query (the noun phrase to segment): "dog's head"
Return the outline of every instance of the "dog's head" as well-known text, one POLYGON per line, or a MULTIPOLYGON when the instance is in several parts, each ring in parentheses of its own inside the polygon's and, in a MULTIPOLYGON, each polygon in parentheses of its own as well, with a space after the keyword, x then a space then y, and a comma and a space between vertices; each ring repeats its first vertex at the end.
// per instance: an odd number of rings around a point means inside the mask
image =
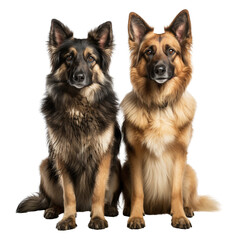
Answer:
POLYGON ((55 85, 58 83, 66 87, 81 91, 81 90, 90 86, 96 88, 105 82, 105 75, 108 71, 113 47, 113 41, 112 26, 111 22, 107 22, 101 25, 94 30, 88 33, 88 38, 84 39, 78 39, 73 37, 73 32, 66 26, 57 20, 53 19, 51 23, 48 46, 51 60, 52 72, 51 74, 54 78, 55 85))
POLYGON ((164 104, 177 98, 185 89, 191 78, 190 51, 192 41, 191 28, 191 24, 189 14, 187 10, 182 10, 175 18, 170 25, 171 26, 165 28, 165 32, 161 34, 157 34, 153 32, 154 29, 147 24, 142 18, 135 13, 130 13, 129 18, 128 30, 129 34, 129 45, 131 52, 131 79, 135 92, 148 103, 153 102, 159 104, 164 104))

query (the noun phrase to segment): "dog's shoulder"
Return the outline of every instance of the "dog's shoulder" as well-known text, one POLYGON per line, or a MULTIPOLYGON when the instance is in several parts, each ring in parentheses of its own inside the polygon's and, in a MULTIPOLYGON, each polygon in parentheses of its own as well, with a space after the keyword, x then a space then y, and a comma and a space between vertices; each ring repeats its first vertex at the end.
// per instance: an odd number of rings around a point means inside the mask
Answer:
POLYGON ((126 121, 139 128, 144 128, 148 125, 150 118, 149 120, 149 115, 146 109, 141 102, 134 92, 133 91, 129 93, 128 93, 125 97, 121 103, 121 107, 123 111, 125 118, 126 121))
POLYGON ((193 119, 195 114, 196 108, 196 102, 192 95, 188 92, 186 91, 182 96, 178 102, 174 105, 174 112, 176 116, 177 125, 180 127, 192 122, 193 119))

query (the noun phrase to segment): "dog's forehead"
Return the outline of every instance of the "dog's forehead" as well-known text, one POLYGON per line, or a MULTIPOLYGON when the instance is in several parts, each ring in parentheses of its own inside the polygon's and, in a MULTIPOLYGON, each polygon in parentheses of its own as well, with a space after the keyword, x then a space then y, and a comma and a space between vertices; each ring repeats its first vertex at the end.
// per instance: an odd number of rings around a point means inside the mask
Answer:
POLYGON ((78 52, 80 52, 84 51, 86 47, 90 45, 89 41, 86 39, 76 39, 76 37, 73 41, 73 47, 75 47, 78 52))
POLYGON ((83 54, 87 52, 91 54, 95 53, 96 55, 96 51, 97 51, 94 45, 87 39, 76 39, 76 38, 69 42, 67 43, 66 48, 67 48, 69 52, 73 52, 75 54, 73 55, 83 54))
POLYGON ((159 35, 160 35, 162 34, 157 34, 153 32, 149 32, 145 37, 143 42, 144 46, 146 44, 150 44, 159 42, 159 35))
POLYGON ((154 45, 158 47, 160 47, 164 45, 168 45, 176 49, 176 50, 180 50, 180 48, 181 48, 179 43, 175 36, 171 33, 167 32, 159 34, 152 32, 151 32, 147 34, 142 44, 142 47, 145 48, 149 46, 154 45))
POLYGON ((179 42, 176 37, 175 37, 173 33, 169 32, 164 32, 166 33, 162 34, 163 38, 162 39, 162 44, 167 45, 175 49, 176 51, 181 52, 181 47, 179 42))

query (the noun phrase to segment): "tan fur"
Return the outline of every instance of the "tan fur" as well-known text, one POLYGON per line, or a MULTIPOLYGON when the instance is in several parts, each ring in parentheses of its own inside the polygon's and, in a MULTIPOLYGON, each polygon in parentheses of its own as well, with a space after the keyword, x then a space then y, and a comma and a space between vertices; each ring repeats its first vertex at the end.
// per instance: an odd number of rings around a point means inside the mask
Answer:
POLYGON ((84 51, 84 56, 86 60, 89 55, 90 55, 94 57, 96 60, 97 58, 98 57, 94 54, 94 50, 90 47, 86 47, 86 49, 84 51))
POLYGON ((121 105, 126 119, 131 124, 127 124, 126 137, 131 146, 141 146, 144 150, 144 154, 142 155, 143 167, 143 174, 145 198, 145 210, 148 214, 159 212, 159 214, 162 207, 163 212, 168 212, 170 208, 171 192, 174 159, 176 155, 172 150, 173 146, 179 142, 183 145, 188 146, 191 136, 191 123, 195 110, 196 103, 189 93, 185 93, 174 109, 172 107, 168 107, 162 110, 157 108, 148 113, 148 109, 140 106, 140 102, 136 102, 138 98, 135 98, 135 102, 125 101, 128 99, 134 99, 134 92, 131 92, 123 101, 121 105), (183 132, 179 132, 179 128, 188 124, 188 128, 183 132), (157 210, 152 212, 151 208, 157 210), (132 127, 132 125, 138 127, 136 128, 132 127), (133 106, 135 103, 135 109, 133 106))
POLYGON ((65 169, 65 165, 63 161, 59 159, 57 161, 57 168, 59 172, 60 176, 60 184, 63 190, 64 213, 62 220, 59 223, 58 221, 58 226, 65 224, 66 221, 71 221, 72 226, 76 226, 75 220, 76 214, 76 200, 74 188, 74 185, 71 179, 71 178, 65 169))
POLYGON ((96 181, 93 194, 92 201, 92 206, 91 215, 92 213, 90 224, 94 221, 99 221, 99 219, 107 224, 107 223, 104 217, 104 208, 105 198, 106 186, 108 181, 110 166, 111 158, 111 154, 107 153, 103 158, 99 166, 98 172, 96 177, 96 181))
POLYGON ((98 64, 95 64, 93 68, 93 79, 94 83, 96 80, 96 82, 98 81, 100 83, 105 83, 103 82, 107 79, 104 78, 104 75, 98 64))
POLYGON ((64 78, 63 77, 66 73, 66 67, 63 63, 60 67, 61 68, 58 68, 56 72, 55 71, 54 76, 58 79, 64 78))
POLYGON ((142 160, 143 149, 137 145, 135 145, 134 152, 133 152, 128 155, 129 157, 129 161, 131 162, 130 166, 131 176, 131 185, 132 183, 131 190, 131 214, 129 219, 127 223, 131 225, 133 221, 140 221, 144 225, 144 221, 142 217, 144 212, 143 207, 143 200, 144 196, 143 187, 143 177, 142 160))
POLYGON ((87 88, 83 89, 81 93, 82 96, 86 97, 87 101, 91 103, 94 101, 94 96, 96 92, 100 89, 100 85, 98 83, 94 83, 92 84, 87 88))
POLYGON ((75 57, 76 55, 77 57, 78 51, 75 49, 77 48, 71 47, 70 47, 68 52, 65 56, 70 54, 68 53, 73 53, 75 57))
MULTIPOLYGON (((123 192, 125 200, 124 215, 131 214, 127 224, 131 228, 139 228, 144 227, 143 212, 149 214, 172 213, 172 223, 173 227, 188 228, 192 225, 186 217, 185 212, 189 216, 193 216, 193 210, 217 210, 216 202, 209 199, 198 197, 197 192, 197 184, 196 175, 192 168, 186 164, 187 156, 187 149, 191 139, 192 133, 192 122, 196 108, 196 103, 194 98, 185 90, 191 78, 191 73, 190 48, 192 39, 190 35, 184 41, 184 45, 177 40, 173 33, 168 30, 162 34, 157 34, 153 33, 153 29, 144 22, 145 28, 149 30, 140 44, 133 39, 131 25, 129 29, 129 44, 131 52, 131 81, 134 89, 124 98, 121 104, 125 119, 123 129, 125 136, 125 141, 127 148, 127 160, 123 168, 123 192), (164 51, 168 45, 175 49, 174 57, 172 56, 171 62, 174 66, 174 76, 164 84, 160 86, 148 78, 147 67, 147 57, 141 57, 149 46, 154 47, 155 54, 151 57, 157 60, 166 58, 164 51), (201 203, 205 206, 200 208, 201 203)), ((141 18, 134 13, 130 13, 129 24, 131 24, 131 18, 136 17, 143 22, 141 18)), ((179 14, 184 14, 188 15, 188 11, 184 10, 179 14)))
POLYGON ((55 147, 55 154, 60 154, 64 152, 68 152, 67 150, 69 149, 70 145, 70 143, 66 141, 61 141, 61 136, 59 136, 56 134, 55 134, 54 130, 49 127, 48 128, 48 135, 51 142, 55 147))
POLYGON ((96 146, 95 146, 97 151, 102 154, 105 154, 109 148, 109 145, 110 147, 112 143, 111 142, 113 138, 114 130, 114 124, 111 124, 105 132, 101 135, 97 136, 98 141, 97 142, 96 146))
POLYGON ((104 75, 100 68, 98 64, 95 64, 93 67, 92 72, 93 70, 93 84, 92 84, 86 88, 83 88, 81 92, 81 95, 86 98, 88 102, 92 103, 94 100, 94 96, 96 92, 100 89, 100 87, 99 83, 102 84, 103 84, 105 80, 104 75))

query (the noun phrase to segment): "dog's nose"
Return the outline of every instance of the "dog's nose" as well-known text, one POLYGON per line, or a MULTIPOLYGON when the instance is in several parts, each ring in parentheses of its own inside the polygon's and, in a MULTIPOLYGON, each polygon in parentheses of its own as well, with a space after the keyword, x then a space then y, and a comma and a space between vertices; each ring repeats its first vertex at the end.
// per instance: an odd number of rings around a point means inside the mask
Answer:
POLYGON ((154 73, 159 76, 161 76, 165 74, 166 72, 166 66, 162 64, 160 65, 156 65, 154 69, 154 73))
POLYGON ((84 81, 85 79, 85 74, 82 72, 76 72, 78 73, 74 73, 73 78, 74 81, 80 83, 84 81))

